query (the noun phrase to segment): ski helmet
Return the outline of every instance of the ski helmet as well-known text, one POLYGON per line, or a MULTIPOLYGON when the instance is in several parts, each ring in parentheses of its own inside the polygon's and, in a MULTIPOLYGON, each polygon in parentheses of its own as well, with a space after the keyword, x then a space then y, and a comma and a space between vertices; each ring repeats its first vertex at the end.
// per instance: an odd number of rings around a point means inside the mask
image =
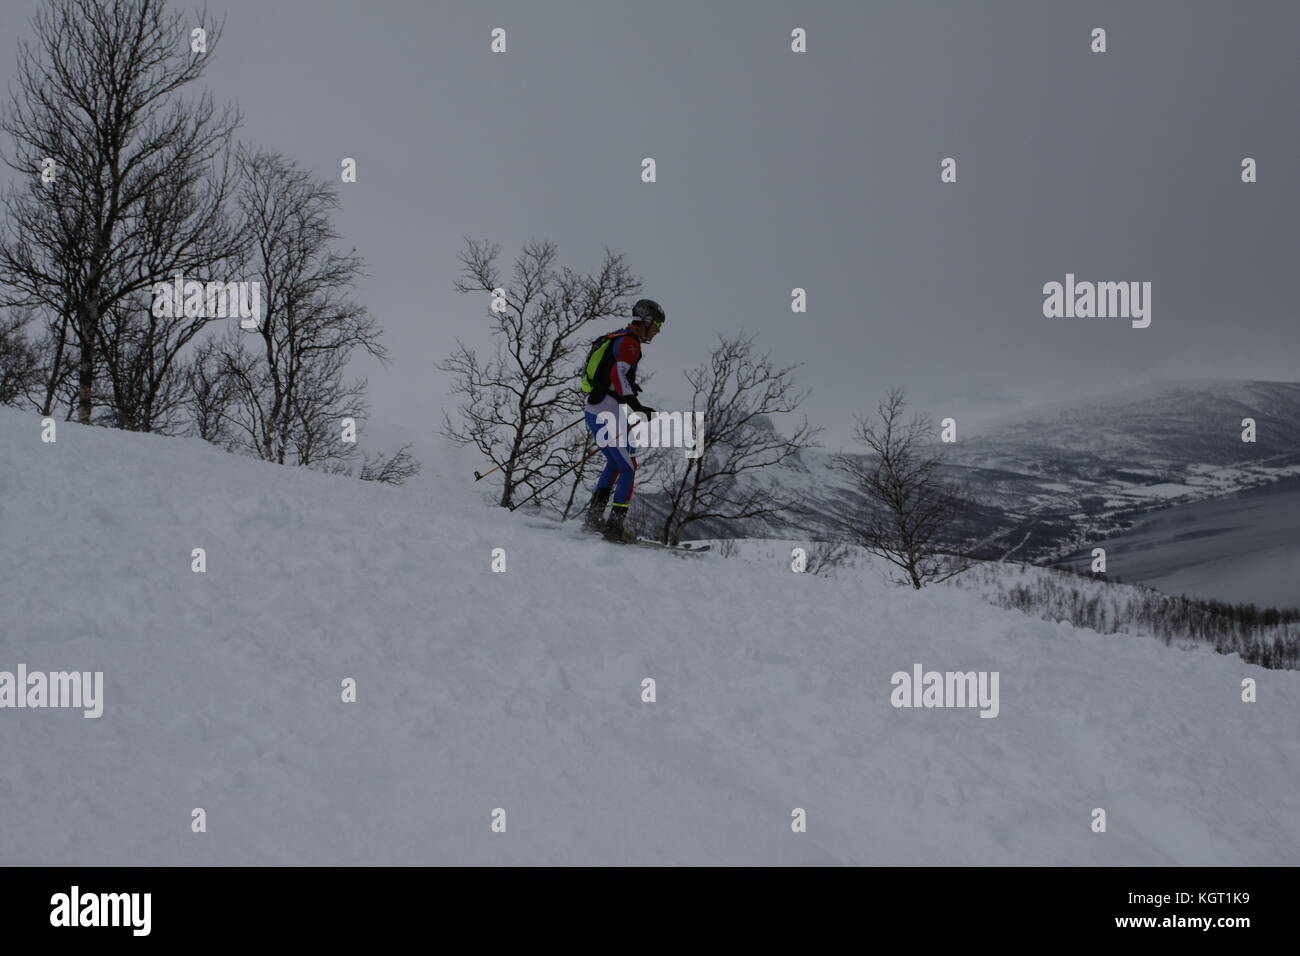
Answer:
POLYGON ((635 322, 653 322, 657 325, 662 325, 665 320, 665 312, 657 302, 647 299, 640 299, 634 305, 631 311, 635 322))

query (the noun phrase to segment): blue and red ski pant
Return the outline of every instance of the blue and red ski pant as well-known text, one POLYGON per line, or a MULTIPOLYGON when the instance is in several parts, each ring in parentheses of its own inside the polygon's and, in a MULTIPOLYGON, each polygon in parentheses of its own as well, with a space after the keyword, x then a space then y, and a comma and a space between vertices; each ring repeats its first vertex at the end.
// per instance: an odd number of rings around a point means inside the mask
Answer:
MULTIPOLYGON (((634 448, 612 442, 601 449, 608 462, 597 481, 596 489, 601 490, 613 487, 612 506, 623 508, 628 507, 632 496, 637 465, 634 448)), ((602 424, 597 417, 597 413, 585 411, 585 418, 588 426, 599 442, 602 430, 602 424)))

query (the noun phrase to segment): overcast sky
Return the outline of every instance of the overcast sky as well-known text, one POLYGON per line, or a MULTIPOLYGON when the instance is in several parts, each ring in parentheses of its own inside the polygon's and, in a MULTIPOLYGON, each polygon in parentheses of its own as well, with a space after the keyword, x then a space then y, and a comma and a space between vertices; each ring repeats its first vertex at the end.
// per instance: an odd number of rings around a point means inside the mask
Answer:
MULTIPOLYGON (((555 239, 567 265, 590 269, 606 245, 622 253, 669 315, 664 333, 646 351, 650 403, 664 409, 681 393, 681 371, 705 358, 717 335, 750 328, 779 363, 805 363, 799 380, 814 392, 806 407, 833 448, 847 440, 851 418, 893 384, 905 384, 920 407, 974 422, 1024 406, 1175 377, 1299 378, 1295 279, 1300 248, 1299 4, 1291 2, 943 3, 901 2, 421 2, 414 0, 208 0, 227 28, 206 79, 217 97, 242 107, 244 142, 282 151, 322 176, 337 178, 342 157, 357 158, 359 182, 343 186, 338 228, 370 265, 360 296, 385 328, 392 366, 367 366, 374 416, 387 423, 431 431, 454 400, 435 367, 459 337, 482 342, 485 302, 452 291, 462 236, 496 239, 510 255, 529 237, 555 239), (1042 285, 1070 271, 1081 279, 1152 281, 1153 324, 1139 331, 1123 320, 1044 318, 1042 285), (790 313, 790 289, 808 289, 808 314, 790 313), (1242 157, 1258 159, 1259 183, 1240 183, 1242 157), (1091 28, 1108 30, 1108 53, 1089 52, 1091 28), (958 183, 940 183, 940 159, 957 159, 958 183), (508 53, 489 52, 492 28, 507 30, 508 53), (808 53, 790 52, 792 28, 808 30, 808 53), (656 158, 658 183, 640 182, 640 161, 656 158)), ((3 0, 0 45, 12 83, 14 44, 38 2, 3 0)))

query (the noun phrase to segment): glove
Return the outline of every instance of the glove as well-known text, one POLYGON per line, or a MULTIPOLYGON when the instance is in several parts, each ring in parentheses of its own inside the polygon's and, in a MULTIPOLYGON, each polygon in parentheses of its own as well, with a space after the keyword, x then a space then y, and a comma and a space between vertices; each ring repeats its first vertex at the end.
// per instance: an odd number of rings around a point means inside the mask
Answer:
POLYGON ((636 398, 635 393, 633 395, 624 397, 615 397, 619 403, 624 404, 633 411, 641 413, 648 417, 654 414, 655 410, 644 405, 636 398))

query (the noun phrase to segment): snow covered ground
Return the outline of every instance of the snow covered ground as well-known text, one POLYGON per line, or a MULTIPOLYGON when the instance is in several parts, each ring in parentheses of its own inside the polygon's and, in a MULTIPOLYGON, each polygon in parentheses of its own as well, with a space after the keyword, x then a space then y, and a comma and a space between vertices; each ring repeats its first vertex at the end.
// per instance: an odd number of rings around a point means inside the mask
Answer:
POLYGON ((38 417, 0 408, 0 671, 104 671, 103 717, 56 709, 0 709, 0 864, 1300 864, 1300 672, 1269 671, 1205 651, 1172 650, 1146 637, 1103 636, 993 608, 960 589, 899 590, 870 574, 847 580, 791 573, 786 549, 689 557, 609 545, 484 505, 459 461, 430 461, 418 485, 398 490, 249 461, 195 442, 60 424, 56 444, 41 444, 38 417), (1000 673, 999 716, 984 720, 975 709, 894 709, 890 675, 923 668, 1000 673), (1242 678, 1258 681, 1258 703, 1241 703, 1242 678), (807 810, 807 833, 791 832, 792 809, 807 810), (207 573, 191 572, 192 550, 206 548, 207 573), (1107 833, 1091 832, 1094 807, 1107 810, 1107 833), (190 832, 194 807, 207 811, 207 832, 190 832), (340 700, 341 681, 357 680, 357 702, 340 700), (657 702, 642 702, 642 679, 657 681, 657 702), (491 832, 493 809, 506 810, 506 833, 491 832), (490 570, 495 548, 505 549, 506 573, 490 570))

